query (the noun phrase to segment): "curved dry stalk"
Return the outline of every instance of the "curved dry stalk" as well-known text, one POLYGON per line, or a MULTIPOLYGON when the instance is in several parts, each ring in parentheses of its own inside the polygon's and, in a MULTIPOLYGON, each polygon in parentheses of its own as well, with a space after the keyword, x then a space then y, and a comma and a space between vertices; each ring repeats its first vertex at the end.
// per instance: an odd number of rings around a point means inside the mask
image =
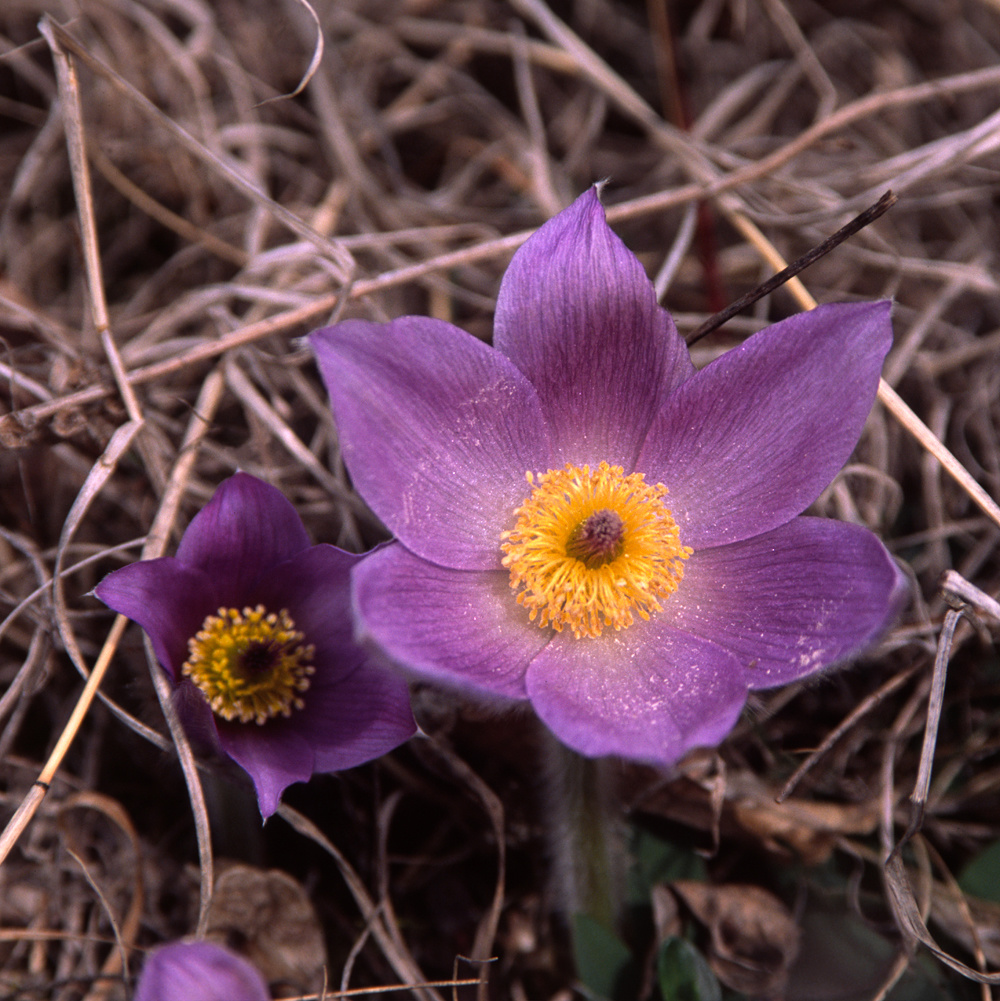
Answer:
POLYGON ((124 616, 117 615, 109 634, 69 719, 38 777, 0 836, 0 861, 1 865, 41 804, 55 775, 59 768, 88 711, 113 657, 128 622, 124 616))
POLYGON ((427 990, 435 1001, 443 1001, 433 989, 436 984, 428 984, 412 956, 405 950, 398 947, 381 914, 354 868, 330 840, 303 814, 286 804, 280 803, 276 812, 298 832, 318 845, 333 858, 366 924, 371 931, 386 959, 408 987, 427 990))
POLYGON ((307 67, 295 88, 287 94, 268 99, 264 104, 296 97, 303 92, 316 73, 322 60, 325 49, 325 43, 322 25, 314 7, 306 0, 293 0, 306 11, 315 29, 315 41, 311 58, 307 67))
POLYGON ((930 951, 938 960, 968 979, 981 984, 1000 985, 1000 973, 987 973, 968 966, 940 947, 928 929, 925 918, 917 907, 910 879, 899 853, 894 852, 885 863, 884 868, 887 893, 897 924, 911 942, 918 942, 930 951))
MULTIPOLYGON (((173 705, 173 690, 157 660, 148 638, 143 636, 150 676, 184 775, 194 819, 199 858, 200 895, 196 934, 203 935, 207 925, 214 883, 214 868, 210 822, 200 777, 190 742, 173 705)), ((204 381, 181 448, 142 553, 142 559, 153 559, 162 555, 177 515, 178 507, 198 454, 198 449, 210 426, 222 399, 224 384, 222 373, 217 366, 204 381)))
POLYGON ((67 849, 83 871, 86 879, 100 899, 112 928, 117 948, 110 953, 101 968, 101 978, 83 1001, 105 1001, 114 986, 112 978, 120 974, 128 975, 128 953, 133 948, 140 928, 145 894, 142 873, 142 853, 138 834, 127 813, 117 801, 97 793, 86 791, 73 794, 61 804, 58 822, 68 843, 67 849), (132 880, 132 892, 126 912, 120 924, 116 918, 110 903, 92 875, 83 857, 87 849, 74 850, 71 843, 71 826, 65 821, 66 813, 76 809, 90 809, 99 812, 119 828, 128 840, 135 862, 132 880))
POLYGON ((106 331, 108 326, 107 304, 100 264, 100 253, 94 214, 82 110, 75 66, 54 36, 50 19, 46 16, 39 22, 39 30, 48 43, 55 64, 68 152, 83 239, 84 258, 91 301, 91 308, 95 329, 100 332, 106 331))
MULTIPOLYGON (((940 961, 969 979, 981 984, 1000 985, 1000 973, 985 972, 985 958, 976 938, 978 970, 970 967, 943 950, 931 935, 926 923, 931 905, 929 889, 923 905, 918 906, 910 879, 902 860, 902 851, 910 842, 919 843, 924 855, 931 847, 922 841, 916 842, 921 825, 931 779, 933 761, 944 698, 945 684, 955 630, 967 607, 964 595, 973 599, 975 607, 984 609, 992 619, 996 602, 984 595, 980 595, 955 573, 946 579, 946 597, 953 606, 946 613, 939 638, 933 673, 929 689, 929 698, 918 772, 910 798, 910 815, 906 830, 893 846, 883 864, 884 881, 891 908, 897 924, 911 948, 917 942, 923 945, 940 961)), ((884 826, 883 837, 888 837, 891 828, 887 822, 884 826)))
MULTIPOLYGON (((971 475, 944 444, 910 408, 883 377, 879 379, 878 398, 923 448, 935 458, 977 506, 996 524, 1000 527, 1000 507, 971 475)), ((759 252, 771 267, 780 270, 787 266, 780 254, 754 223, 736 211, 726 211, 730 220, 759 252)), ((786 286, 804 309, 814 309, 818 303, 796 277, 786 286)))
MULTIPOLYGON (((503 802, 478 774, 445 743, 438 739, 431 739, 430 746, 463 785, 475 794, 489 819, 496 846, 497 856, 497 873, 491 906, 479 923, 473 944, 471 961, 477 963, 488 963, 493 951, 505 898, 506 866, 505 812, 503 802)), ((480 1001, 486 1001, 488 994, 488 981, 484 974, 479 993, 480 1001)))
POLYGON ((74 54, 90 70, 105 79, 120 95, 173 136, 181 146, 239 190, 253 202, 268 211, 299 236, 313 243, 339 270, 339 279, 347 284, 354 272, 354 261, 350 254, 334 241, 326 239, 305 223, 300 217, 269 197, 256 186, 247 180, 239 169, 225 158, 208 149, 186 130, 165 114, 138 90, 94 56, 76 39, 60 25, 45 14, 42 21, 49 33, 60 45, 74 54))
POLYGON ((823 740, 792 773, 776 797, 778 803, 783 802, 794 790, 803 778, 831 747, 861 719, 897 690, 918 671, 918 667, 916 665, 895 674, 856 706, 842 722, 825 736, 823 740))
MULTIPOLYGON (((377 912, 396 950, 403 955, 408 954, 408 949, 398 921, 389 891, 387 847, 388 834, 392 816, 402 796, 402 791, 397 791, 385 800, 378 811, 377 818, 378 862, 378 876, 379 890, 377 912)), ((444 1001, 436 992, 420 992, 423 1001, 444 1001)))
POLYGON ((251 257, 244 251, 174 213, 150 196, 120 171, 97 144, 91 141, 87 145, 88 156, 100 173, 120 192, 140 209, 183 238, 194 244, 200 244, 212 253, 240 268, 247 266, 251 257))
POLYGON ((38 778, 0 837, 0 866, 41 804, 50 784, 87 713, 108 668, 128 620, 117 615, 92 672, 88 671, 67 616, 63 585, 62 561, 70 540, 90 505, 114 470, 120 457, 126 452, 141 426, 130 420, 115 432, 99 462, 92 467, 64 522, 52 577, 53 604, 59 631, 68 652, 86 683, 70 717, 38 778))

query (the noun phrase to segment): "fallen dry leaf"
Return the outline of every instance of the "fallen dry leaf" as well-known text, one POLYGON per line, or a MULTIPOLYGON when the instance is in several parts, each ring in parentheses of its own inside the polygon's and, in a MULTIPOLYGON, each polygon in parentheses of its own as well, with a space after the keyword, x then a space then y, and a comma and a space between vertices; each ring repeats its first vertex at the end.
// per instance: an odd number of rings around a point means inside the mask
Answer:
POLYGON ((287 986, 300 993, 322 986, 322 970, 326 960, 322 931, 312 905, 303 888, 290 876, 280 870, 264 870, 241 864, 231 864, 218 876, 208 916, 207 938, 236 949, 257 966, 269 984, 287 986))
POLYGON ((732 989, 756 996, 781 997, 789 970, 798 952, 799 929, 785 905, 771 893, 753 885, 733 884, 713 886, 693 881, 677 881, 670 886, 697 919, 709 929, 711 941, 708 957, 709 963, 721 982, 732 989))

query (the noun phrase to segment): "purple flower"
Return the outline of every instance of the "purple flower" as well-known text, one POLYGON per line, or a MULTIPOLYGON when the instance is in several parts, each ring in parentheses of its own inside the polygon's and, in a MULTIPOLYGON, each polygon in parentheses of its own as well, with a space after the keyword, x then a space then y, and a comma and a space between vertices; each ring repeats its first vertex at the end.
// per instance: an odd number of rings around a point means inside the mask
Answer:
POLYGON ((176 685, 175 700, 188 731, 236 761, 253 779, 262 816, 271 816, 285 787, 317 773, 346 769, 377 757, 409 739, 416 732, 405 681, 372 664, 368 654, 353 642, 349 574, 362 558, 329 545, 312 546, 296 510, 277 489, 247 474, 237 473, 220 486, 208 505, 193 518, 180 543, 176 557, 142 561, 110 573, 94 591, 101 601, 137 622, 149 636, 159 662, 176 685))
POLYGON ((149 955, 137 985, 133 1001, 270 1001, 271 996, 260 973, 245 959, 223 947, 209 942, 177 942, 157 949, 149 955))
POLYGON ((859 439, 891 340, 890 303, 827 305, 778 323, 696 372, 670 317, 659 307, 640 263, 608 228, 594 189, 538 230, 515 255, 499 290, 493 348, 438 319, 404 317, 384 326, 354 319, 311 336, 355 485, 398 540, 369 557, 354 573, 354 598, 360 633, 417 675, 510 700, 526 700, 561 741, 588 756, 612 754, 671 764, 693 746, 717 744, 733 726, 750 690, 781 685, 850 658, 879 636, 898 612, 905 593, 903 578, 879 540, 863 527, 799 516, 836 474, 859 439))

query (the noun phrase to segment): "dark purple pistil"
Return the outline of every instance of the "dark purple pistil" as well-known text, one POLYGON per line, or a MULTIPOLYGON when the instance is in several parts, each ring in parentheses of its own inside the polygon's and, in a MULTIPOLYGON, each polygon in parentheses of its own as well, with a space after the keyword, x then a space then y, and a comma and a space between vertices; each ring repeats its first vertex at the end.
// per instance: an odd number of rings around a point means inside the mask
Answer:
POLYGON ((258 679, 273 669, 281 654, 281 648, 272 641, 253 641, 240 654, 238 658, 238 669, 241 675, 249 680, 258 679))
POLYGON ((612 561, 621 554, 624 543, 624 523, 617 513, 609 509, 602 509, 591 515, 580 524, 571 536, 566 547, 567 554, 581 561, 589 569, 594 569, 612 561))

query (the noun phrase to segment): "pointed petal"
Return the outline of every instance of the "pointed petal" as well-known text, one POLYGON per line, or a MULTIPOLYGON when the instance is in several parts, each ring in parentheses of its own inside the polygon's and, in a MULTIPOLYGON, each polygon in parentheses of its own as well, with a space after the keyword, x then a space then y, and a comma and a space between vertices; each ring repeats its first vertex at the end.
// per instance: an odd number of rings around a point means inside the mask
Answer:
POLYGON ((355 642, 350 573, 365 558, 327 545, 318 545, 274 569, 267 586, 277 595, 283 596, 290 614, 315 650, 316 673, 304 698, 306 706, 287 720, 274 721, 275 727, 289 726, 308 739, 316 753, 316 771, 332 771, 352 767, 392 749, 412 736, 416 728, 410 708, 409 690, 404 678, 370 664, 368 654, 355 642))
POLYGON ((250 601, 264 605, 270 611, 287 610, 306 642, 315 647, 315 662, 325 664, 325 674, 332 678, 345 676, 354 670, 363 657, 363 652, 354 644, 350 586, 350 572, 362 557, 325 544, 311 547, 269 570, 265 577, 255 583, 250 601))
MULTIPOLYGON (((316 771, 333 771, 351 767, 377 757, 408 739, 417 729, 410 710, 408 687, 403 679, 367 664, 368 656, 354 641, 350 594, 350 571, 362 558, 328 545, 318 545, 273 568, 267 577, 254 586, 251 599, 270 609, 286 608, 307 642, 316 647, 313 662, 316 672, 303 696, 303 708, 260 725, 221 721, 212 715, 220 748, 246 770, 254 782, 263 817, 273 813, 284 789, 293 782, 308 780, 316 771)), ((185 726, 190 730, 199 725, 204 728, 204 713, 211 714, 199 693, 197 706, 203 714, 185 713, 185 726)))
POLYGON ((109 607, 137 623, 149 636, 159 662, 176 682, 179 671, 188 656, 188 640, 200 630, 207 616, 215 613, 224 598, 213 580, 201 570, 187 566, 175 558, 169 557, 138 562, 119 569, 106 576, 94 590, 94 594, 109 607))
POLYGON ((244 958, 219 945, 206 941, 173 943, 153 951, 146 962, 136 988, 134 1001, 270 1001, 271 996, 260 973, 244 958))
POLYGON ((886 550, 872 532, 858 526, 822 519, 801 517, 767 534, 735 544, 698 552, 685 564, 685 574, 679 590, 666 603, 663 614, 678 628, 723 646, 738 660, 741 680, 754 690, 784 684, 852 657, 874 642, 898 615, 909 594, 907 582, 886 550))
POLYGON ((354 596, 361 640, 370 640, 394 662, 418 675, 470 691, 512 699, 525 699, 523 676, 528 663, 549 639, 549 632, 532 625, 512 597, 507 571, 483 572, 447 570, 421 560, 399 544, 392 544, 368 556, 354 571, 354 596))
POLYGON ((406 317, 385 325, 351 320, 310 335, 329 392, 344 456, 356 488, 389 529, 412 551, 439 564, 464 569, 492 569, 500 566, 500 533, 513 523, 513 511, 527 493, 525 472, 548 468, 549 450, 536 395, 527 380, 505 357, 456 327, 423 317, 406 317))
POLYGON ((630 473, 649 424, 667 393, 694 373, 687 349, 668 314, 657 305, 652 286, 639 262, 608 226, 594 187, 543 226, 515 254, 501 284, 496 310, 494 346, 511 358, 537 389, 552 436, 558 466, 566 462, 622 464, 630 473))
POLYGON ((681 531, 682 542, 696 549, 738 541, 775 528, 803 511, 830 482, 854 449, 876 395, 882 361, 891 343, 890 302, 868 304, 831 304, 803 313, 769 327, 708 365, 671 396, 653 423, 636 467, 652 482, 664 482, 670 491, 668 502, 681 531))
POLYGON ((329 685, 315 684, 305 693, 306 707, 281 724, 291 725, 308 740, 315 752, 315 772, 330 772, 351 768, 381 756, 411 738, 417 730, 412 713, 408 687, 404 679, 386 669, 365 663, 347 677, 329 685))
POLYGON ((747 688, 736 660, 719 646, 696 636, 690 636, 655 619, 592 639, 576 639, 567 633, 560 634, 530 664, 526 681, 528 694, 538 715, 561 741, 583 754, 592 757, 614 754, 637 760, 672 765, 692 747, 717 745, 735 724, 746 698, 747 688))
POLYGON ((178 547, 177 559, 208 574, 222 583, 232 596, 229 600, 238 607, 246 603, 249 585, 270 568, 309 546, 310 542, 295 508, 278 489, 248 474, 239 472, 222 483, 209 503, 193 518, 178 547))
POLYGON ((203 692, 186 677, 182 677, 172 692, 172 701, 187 735, 194 749, 200 754, 224 756, 219 739, 217 723, 219 719, 214 713, 208 703, 203 692))
POLYGON ((254 784, 262 817, 266 819, 275 812, 284 789, 293 782, 306 781, 313 775, 315 758, 312 746, 306 738, 289 727, 228 722, 216 719, 221 748, 248 773, 254 784))

